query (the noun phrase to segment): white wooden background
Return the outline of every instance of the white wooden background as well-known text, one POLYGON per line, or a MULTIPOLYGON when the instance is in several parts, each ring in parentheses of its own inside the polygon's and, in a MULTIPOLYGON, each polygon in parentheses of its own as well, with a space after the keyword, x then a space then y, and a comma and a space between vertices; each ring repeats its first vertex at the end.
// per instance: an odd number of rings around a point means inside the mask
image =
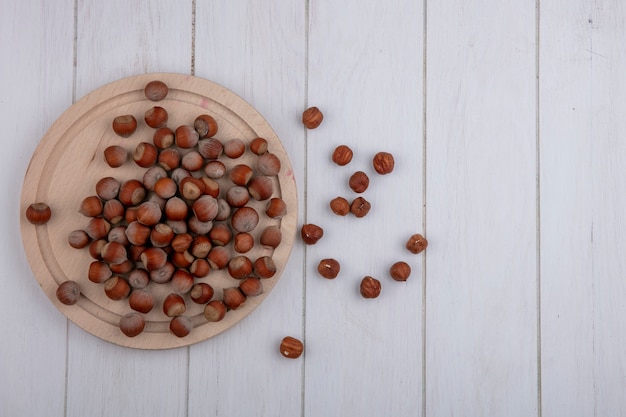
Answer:
POLYGON ((626 416, 626 96, 626 4, 621 0, 341 0, 196 0, 176 1, 0 0, 0 139, 3 143, 0 210, 3 235, 0 289, 0 416, 420 416, 626 416), (122 348, 97 339, 66 320, 45 297, 31 273, 21 245, 18 200, 29 158, 48 127, 66 108, 92 90, 125 76, 161 71, 191 74, 220 83, 243 97, 263 114, 285 144, 296 172, 300 205, 299 222, 316 222, 326 229, 324 240, 312 248, 296 243, 284 276, 265 302, 251 315, 226 333, 188 348, 152 352, 122 348), (396 154, 397 170, 387 177, 373 175, 367 195, 374 207, 366 219, 341 218, 331 215, 326 204, 336 195, 350 195, 345 179, 357 168, 371 173, 370 158, 379 149, 396 154), (278 355, 277 344, 285 334, 304 339, 307 353, 298 360, 287 360, 278 355), (332 282, 321 279, 315 271, 318 260, 331 255, 342 261, 342 275, 332 282), (384 293, 376 300, 363 300, 358 293, 358 281, 367 274, 381 278, 384 293), (318 105, 327 116, 317 130, 305 131, 298 119, 307 105, 318 105), (355 160, 342 169, 330 163, 330 151, 342 142, 355 148, 355 160), (402 245, 413 232, 424 232, 431 243, 425 255, 413 256, 402 245), (392 282, 386 271, 394 260, 409 261, 414 271, 407 283, 392 282))

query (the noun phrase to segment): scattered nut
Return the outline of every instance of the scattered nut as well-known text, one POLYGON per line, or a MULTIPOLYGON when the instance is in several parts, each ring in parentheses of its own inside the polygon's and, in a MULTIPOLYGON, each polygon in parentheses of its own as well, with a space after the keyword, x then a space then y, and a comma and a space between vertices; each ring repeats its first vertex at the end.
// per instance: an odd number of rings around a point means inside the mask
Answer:
POLYGON ((294 359, 298 358, 302 355, 304 348, 303 343, 299 340, 295 338, 290 336, 285 336, 282 340, 280 344, 280 348, 279 348, 281 355, 287 358, 294 359))
POLYGON ((395 163, 394 164, 394 159, 392 154, 387 152, 379 152, 374 156, 373 161, 373 166, 375 170, 378 174, 385 175, 390 173, 393 171, 395 163))
POLYGON ((348 146, 344 145, 338 145, 335 149, 332 155, 332 161, 340 166, 344 166, 351 162, 353 155, 353 151, 348 146))
POLYGON ((112 123, 112 128, 115 133, 120 136, 125 138, 131 136, 136 130, 137 126, 137 122, 134 116, 130 115, 124 115, 115 117, 112 123))
POLYGON ((351 213, 355 215, 357 218, 361 218, 367 215, 371 208, 371 204, 367 200, 362 197, 357 197, 351 204, 350 209, 351 213))
POLYGON ((134 313, 129 313, 121 317, 119 324, 120 330, 128 337, 134 337, 138 335, 143 331, 145 326, 145 322, 143 317, 140 313, 132 312, 134 313))
POLYGON ((144 119, 147 125, 153 128, 158 128, 166 126, 168 119, 168 113, 163 107, 155 106, 145 112, 144 119))
POLYGON ((176 336, 181 338, 186 336, 190 333, 193 328, 193 324, 190 318, 186 316, 180 315, 182 316, 177 316, 173 318, 170 322, 170 326, 169 327, 171 332, 176 336))
POLYGON ((227 309, 225 304, 220 300, 211 300, 205 307, 203 313, 208 322, 217 322, 222 320, 225 316, 227 309))
POLYGON ((158 80, 154 80, 147 83, 144 89, 144 93, 147 98, 152 101, 158 101, 162 100, 167 96, 168 92, 168 86, 163 82, 158 80))
POLYGON ((410 237, 406 243, 406 247, 410 252, 414 254, 418 254, 425 250, 428 246, 428 242, 426 238, 420 234, 415 234, 410 237))
POLYGON ((323 229, 315 224, 304 224, 301 229, 301 236, 304 243, 308 245, 312 245, 317 243, 323 236, 323 229))
POLYGON ((56 291, 56 296, 58 300, 62 303, 66 305, 73 305, 79 300, 81 292, 79 286, 76 282, 71 280, 67 280, 59 285, 56 291))
POLYGON ((327 279, 333 279, 337 277, 340 271, 340 266, 339 262, 335 259, 331 258, 323 259, 319 262, 317 269, 319 274, 323 277, 327 279))
POLYGON ((350 203, 344 198, 339 196, 331 200, 329 205, 332 212, 337 215, 342 216, 347 215, 350 211, 350 203))
POLYGON ((48 222, 51 217, 51 210, 49 206, 44 203, 40 202, 38 203, 34 203, 28 206, 25 214, 26 218, 31 224, 36 225, 42 225, 48 222))
POLYGON ((316 107, 310 107, 303 112, 302 117, 302 122, 306 128, 310 129, 314 129, 318 127, 322 123, 323 119, 323 113, 316 107))
POLYGON ((411 273, 411 268, 406 262, 400 261, 395 263, 391 266, 389 271, 390 275, 394 280, 399 281, 406 281, 411 273))
POLYGON ((350 177, 349 182, 349 186, 354 192, 359 193, 363 193, 368 188, 369 184, 369 179, 366 173, 362 171, 357 171, 350 177))
POLYGON ((365 276, 362 280, 360 284, 360 291, 361 295, 365 298, 376 298, 380 295, 381 289, 381 283, 376 279, 370 276, 365 276))

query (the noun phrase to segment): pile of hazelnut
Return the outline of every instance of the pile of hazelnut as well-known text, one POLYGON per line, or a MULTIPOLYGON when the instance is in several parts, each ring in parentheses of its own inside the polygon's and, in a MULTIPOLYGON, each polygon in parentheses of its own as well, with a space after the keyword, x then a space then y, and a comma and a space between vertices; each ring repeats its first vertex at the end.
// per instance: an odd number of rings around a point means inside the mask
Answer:
MULTIPOLYGON (((279 220, 286 214, 288 208, 276 189, 277 176, 281 169, 281 160, 270 151, 267 139, 258 137, 246 144, 242 139, 217 140, 218 123, 211 115, 200 114, 188 124, 172 128, 168 127, 168 111, 163 107, 154 105, 145 112, 144 123, 154 130, 151 140, 140 142, 131 153, 119 144, 105 148, 103 158, 110 167, 117 168, 130 161, 145 169, 143 177, 123 180, 109 176, 100 179, 95 185, 94 194, 85 197, 78 208, 80 213, 89 218, 87 226, 69 233, 68 244, 77 249, 86 248, 93 259, 86 273, 90 282, 101 284, 108 300, 127 302, 131 311, 121 317, 119 327, 124 336, 135 337, 144 331, 145 317, 156 305, 162 305, 163 314, 170 320, 170 332, 176 336, 185 338, 193 329, 192 319, 185 314, 189 303, 203 304, 203 314, 208 322, 220 322, 228 311, 240 308, 248 298, 263 294, 263 280, 274 277, 278 269, 271 256, 262 254, 255 258, 250 256, 255 243, 271 251, 280 245, 282 237, 279 220), (226 270, 234 285, 222 289, 221 296, 205 278, 214 270, 226 270), (155 299, 154 285, 167 285, 167 296, 159 300, 155 299), (249 150, 253 155, 254 164, 245 164, 234 161, 249 150), (258 241, 251 232, 258 227, 262 215, 269 219, 257 233, 258 241), (228 164, 223 163, 224 157, 233 160, 228 164)), ((138 123, 134 115, 121 115, 113 119, 111 126, 114 133, 121 138, 129 138, 137 129, 138 123)), ((81 296, 81 284, 70 280, 59 285, 56 295, 60 302, 69 305, 75 304, 81 296)), ((27 208, 26 217, 32 224, 44 224, 50 219, 51 209, 44 203, 35 203, 27 208)), ((151 81, 144 87, 145 96, 152 102, 162 101, 168 94, 168 86, 160 81, 151 81)))

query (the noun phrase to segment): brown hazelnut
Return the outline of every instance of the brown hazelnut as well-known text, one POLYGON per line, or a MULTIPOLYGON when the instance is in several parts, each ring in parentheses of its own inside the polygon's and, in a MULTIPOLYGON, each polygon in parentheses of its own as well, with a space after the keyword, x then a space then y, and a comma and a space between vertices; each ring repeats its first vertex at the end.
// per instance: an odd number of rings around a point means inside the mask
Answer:
POLYGON ((230 254, 228 248, 221 246, 216 246, 212 248, 207 256, 207 260, 212 270, 219 270, 224 268, 228 265, 230 258, 230 254))
POLYGON ((180 166, 180 162, 182 158, 181 154, 178 148, 170 147, 160 151, 158 156, 157 161, 160 166, 167 171, 172 171, 180 166))
POLYGON ((268 225, 263 231, 260 236, 259 241, 261 245, 267 247, 274 248, 278 247, 282 240, 282 233, 279 227, 275 225, 268 225))
POLYGON ((169 293, 165 298, 163 302, 163 311, 166 316, 171 317, 179 316, 185 313, 186 307, 184 299, 180 295, 173 293, 169 293))
POLYGON ((204 173, 208 178, 215 179, 219 179, 224 176, 226 172, 226 168, 223 162, 217 160, 213 160, 207 162, 204 167, 204 173))
POLYGON ((332 156, 332 161, 340 166, 344 166, 351 162, 353 155, 353 151, 348 146, 344 145, 339 145, 334 149, 332 156))
POLYGON ((184 149, 188 149, 192 148, 196 146, 199 140, 199 135, 197 131, 191 126, 186 125, 182 125, 175 129, 175 144, 179 147, 184 149))
POLYGON ((158 151, 155 145, 147 142, 141 142, 136 146, 132 157, 135 163, 139 166, 143 168, 148 168, 154 165, 157 161, 158 151))
POLYGON ((156 203, 152 201, 145 201, 138 206, 136 214, 138 222, 146 226, 153 226, 159 223, 162 215, 162 211, 160 206, 156 203))
POLYGON ((104 157, 105 161, 109 166, 113 168, 117 168, 121 166, 126 162, 128 154, 127 150, 125 148, 118 145, 113 145, 104 149, 104 157))
POLYGON ((140 259, 144 266, 148 271, 156 270, 161 268, 166 265, 167 259, 167 253, 163 249, 154 247, 149 247, 144 250, 140 255, 140 259))
POLYGON ((26 218, 31 224, 38 225, 42 225, 48 222, 51 217, 51 210, 49 206, 44 203, 40 202, 38 203, 34 203, 28 206, 25 214, 26 218))
POLYGON ((280 171, 281 167, 281 163, 279 158, 275 154, 267 152, 258 156, 257 161, 257 170, 260 175, 267 176, 276 176, 280 171))
POLYGON ((164 126, 155 130, 153 136, 153 142, 156 147, 160 149, 164 149, 168 148, 174 144, 175 137, 174 136, 174 131, 168 127, 164 126))
POLYGON ((231 168, 229 172, 229 177, 234 184, 241 186, 246 186, 252 178, 254 173, 252 169, 247 165, 243 164, 239 164, 231 168))
POLYGON ((415 234, 410 237, 406 243, 406 247, 410 252, 414 254, 418 254, 425 250, 428 246, 428 242, 426 238, 420 234, 415 234))
POLYGON ((303 112, 302 117, 302 122, 306 128, 310 129, 314 129, 318 127, 322 123, 323 119, 323 114, 318 107, 313 106, 308 108, 303 112))
POLYGON ((203 313, 208 322, 217 322, 223 319, 226 313, 226 307, 222 300, 211 300, 205 307, 203 313))
POLYGON ((131 290, 130 286, 127 281, 122 278, 118 276, 114 276, 108 279, 104 284, 104 289, 106 296, 112 300, 116 301, 124 299, 128 296, 131 290))
POLYGON ((249 193, 255 200, 259 201, 263 201, 267 200, 272 196, 273 192, 273 187, 272 178, 265 176, 258 176, 251 179, 248 184, 248 189, 249 193))
POLYGON ((233 229, 237 232, 249 232, 253 230, 257 225, 259 221, 259 216, 257 211, 253 207, 245 206, 237 209, 234 213, 231 218, 231 225, 233 229))
POLYGON ((162 100, 167 96, 168 92, 168 86, 163 82, 159 80, 154 80, 147 83, 144 89, 144 93, 147 98, 152 101, 158 101, 162 100))
POLYGON ((266 139, 261 137, 257 137, 252 140, 249 145, 250 151, 256 155, 260 155, 266 153, 268 150, 268 143, 266 139))
POLYGON ((172 256, 172 262, 166 261, 162 267, 155 269, 149 271, 149 276, 151 281, 158 284, 162 284, 170 281, 176 268, 173 262, 174 258, 172 256))
POLYGON ((293 337, 287 336, 282 339, 279 349, 282 356, 287 357, 285 358, 295 359, 301 356, 303 352, 304 348, 303 343, 299 340, 293 337))
POLYGON ((141 289, 146 288, 150 281, 150 277, 149 273, 144 269, 138 268, 131 271, 128 275, 128 281, 131 287, 135 289, 141 289))
POLYGON ((257 277, 262 278, 269 278, 273 277, 276 273, 277 269, 276 265, 273 259, 269 256, 261 256, 255 260, 253 265, 254 273, 257 277))
POLYGON ((251 274, 253 270, 253 264, 251 260, 247 257, 243 255, 237 255, 229 260, 227 268, 230 276, 236 279, 241 279, 245 278, 251 274))
POLYGON ((189 267, 189 271, 194 277, 201 278, 207 276, 210 272, 210 265, 206 259, 195 259, 189 267))
POLYGON ((247 188, 243 186, 238 185, 234 185, 227 190, 225 198, 228 203, 231 207, 239 208, 245 206, 249 202, 250 198, 250 194, 247 188))
POLYGON ((391 266, 389 271, 390 275, 394 280, 399 281, 406 281, 411 273, 411 268, 406 262, 400 261, 395 263, 391 266))
POLYGON ((72 247, 77 249, 81 249, 86 247, 90 242, 90 238, 84 230, 73 230, 68 236, 68 244, 72 247))
POLYGON ((239 288, 243 294, 247 297, 257 296, 263 293, 263 285, 260 279, 255 277, 249 277, 241 281, 239 288))
POLYGON ((96 193, 100 198, 104 200, 108 200, 116 198, 119 192, 121 185, 120 181, 116 180, 115 178, 109 177, 104 177, 97 181, 95 188, 96 193))
POLYGON ((145 321, 142 315, 136 312, 132 312, 122 316, 119 322, 119 326, 121 331, 128 337, 134 337, 140 334, 144 329, 145 325, 145 321))
POLYGON ((193 324, 190 318, 186 316, 180 315, 182 316, 177 316, 173 318, 170 322, 170 327, 169 325, 170 330, 175 336, 180 337, 185 337, 190 333, 193 328, 193 324))
POLYGON ((231 242, 232 236, 232 232, 227 224, 219 223, 220 224, 215 224, 209 233, 209 238, 212 244, 218 246, 224 246, 231 242))
POLYGON ((207 114, 204 114, 197 117, 194 122, 194 127, 197 132, 201 138, 209 138, 213 136, 217 133, 218 129, 218 125, 215 119, 211 116, 207 114))
POLYGON ((101 250, 101 254, 102 260, 110 264, 119 264, 126 261, 128 258, 127 251, 125 246, 117 242, 113 241, 109 241, 103 246, 101 250))
POLYGON ((90 219, 87 225, 84 230, 92 240, 98 240, 106 237, 109 232, 111 227, 110 223, 101 217, 95 217, 90 219))
POLYGON ((182 156, 181 161, 181 166, 185 169, 191 172, 195 172, 201 170, 204 166, 204 158, 198 151, 192 150, 182 156))
POLYGON ((329 279, 333 279, 337 277, 340 271, 340 266, 339 262, 335 259, 331 258, 323 259, 319 262, 317 269, 318 273, 323 277, 329 279))
POLYGON ((102 202, 98 196, 88 196, 82 200, 80 205, 79 212, 83 215, 87 217, 95 217, 101 215, 103 210, 103 206, 102 202))
POLYGON ((115 133, 120 136, 125 138, 131 136, 136 130, 137 126, 137 122, 133 115, 123 115, 115 117, 112 123, 112 128, 115 133))
POLYGON ((241 253, 245 253, 251 250, 254 245, 254 238, 251 234, 244 232, 235 234, 234 239, 233 247, 236 252, 241 253))
POLYGON ((198 143, 197 148, 198 152, 205 158, 213 160, 217 159, 223 152, 223 145, 218 139, 214 138, 208 138, 204 139, 200 139, 198 143))
POLYGON ((202 195, 195 200, 192 206, 192 210, 200 222, 208 222, 212 220, 216 217, 218 209, 217 201, 214 197, 207 195, 202 195))
POLYGON ((371 204, 367 200, 362 197, 357 197, 351 204, 350 209, 351 213, 355 215, 356 217, 360 218, 366 216, 369 212, 371 208, 371 204))
POLYGON ((241 291, 238 287, 223 288, 223 302, 226 307, 230 310, 235 310, 241 307, 246 301, 246 297, 241 291))
POLYGON ((194 284, 194 278, 192 274, 186 270, 182 269, 177 269, 173 274, 171 280, 171 286, 173 291, 178 294, 182 295, 186 294, 190 291, 194 284))
POLYGON ((360 284, 360 294, 365 298, 375 298, 379 296, 381 291, 381 283, 376 279, 370 276, 365 276, 362 280, 360 284))
POLYGON ((357 171, 350 177, 349 182, 349 186, 354 192, 358 193, 362 193, 368 188, 369 184, 369 179, 366 173, 362 171, 357 171))
POLYGON ((125 233, 128 240, 132 245, 139 246, 146 244, 149 240, 151 231, 149 227, 139 223, 138 221, 132 221, 126 228, 125 233))
POLYGON ((192 301, 198 304, 205 304, 210 301, 214 294, 214 290, 212 286, 206 283, 196 283, 191 289, 190 293, 190 297, 192 301))
POLYGON ((212 244, 209 236, 203 235, 198 235, 193 237, 193 240, 189 248, 192 255, 196 258, 205 258, 208 254, 212 248, 212 244))
POLYGON ((243 155, 245 151, 245 144, 242 140, 238 138, 234 138, 225 142, 224 145, 223 152, 228 158, 235 159, 243 155))
POLYGON ((153 128, 158 128, 163 127, 167 124, 168 118, 168 113, 163 107, 155 106, 145 112, 144 119, 147 125, 153 128))
POLYGON ((350 203, 345 198, 338 196, 330 201, 329 205, 332 212, 337 215, 342 216, 347 215, 350 211, 350 203))
POLYGON ((131 292, 129 299, 129 304, 130 308, 141 313, 145 314, 149 312, 153 309, 154 305, 154 298, 153 294, 149 292, 142 289, 136 289, 131 292))
POLYGON ((185 201, 175 195, 166 201, 165 208, 165 215, 168 220, 185 220, 187 217, 189 211, 188 206, 185 201))
POLYGON ((116 224, 124 220, 125 210, 124 206, 119 200, 115 199, 111 199, 106 201, 103 206, 103 210, 102 215, 108 222, 112 224, 116 224))
POLYGON ((316 244, 323 236, 323 229, 315 224, 304 224, 301 229, 301 237, 304 243, 308 245, 316 244))
POLYGON ((131 179, 124 182, 121 186, 119 192, 118 198, 124 205, 129 206, 133 206, 137 205, 143 201, 146 195, 146 190, 143 185, 139 180, 131 179))
POLYGON ((373 167, 377 173, 383 175, 388 174, 392 172, 394 168, 394 159, 392 154, 387 152, 379 152, 374 156, 373 161, 373 167))
POLYGON ((79 299, 81 294, 79 285, 75 281, 67 280, 59 285, 56 291, 56 296, 58 300, 62 303, 66 305, 72 305, 76 303, 79 299))
POLYGON ((265 214, 271 218, 277 219, 281 219, 287 212, 287 207, 285 202, 283 199, 276 197, 270 199, 266 206, 265 214))
MULTIPOLYGON (((189 176, 182 179, 181 180, 178 187, 181 197, 189 201, 193 201, 198 199, 204 194, 206 190, 204 182, 200 179, 192 176, 189 176)), ((210 198, 208 199, 216 200, 211 196, 204 196, 210 198)), ((213 204, 211 202, 211 207, 213 204)))

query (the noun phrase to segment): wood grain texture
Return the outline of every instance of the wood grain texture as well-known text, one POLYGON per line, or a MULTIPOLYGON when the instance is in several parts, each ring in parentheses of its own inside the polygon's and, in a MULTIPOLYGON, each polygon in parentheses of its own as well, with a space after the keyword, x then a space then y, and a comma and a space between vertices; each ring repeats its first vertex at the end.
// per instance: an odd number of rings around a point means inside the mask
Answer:
POLYGON ((305 415, 416 416, 422 412, 422 275, 423 257, 411 254, 403 246, 412 233, 422 233, 423 135, 423 60, 423 8, 421 2, 386 1, 364 7, 359 1, 316 1, 310 3, 308 87, 308 106, 318 106, 325 114, 323 124, 307 133, 307 183, 306 222, 320 225, 324 230, 324 238, 306 250, 306 331, 308 346, 305 373, 305 415), (340 195, 351 201, 358 196, 348 186, 349 176, 360 169, 370 177, 369 188, 361 195, 371 203, 371 211, 363 218, 335 216, 329 208, 330 200, 340 195), (395 158, 395 170, 383 177, 374 171, 371 158, 379 151, 391 152, 395 158), (382 293, 377 299, 364 299, 359 293, 360 280, 367 275, 377 278, 382 283, 382 293), (317 265, 322 258, 336 258, 342 266, 339 276, 331 281, 318 276, 317 265), (407 261, 413 269, 408 282, 394 282, 389 275, 389 266, 396 261, 407 261), (341 168, 331 161, 332 150, 342 144, 350 146, 355 154, 351 163, 341 168))
POLYGON ((501 416, 525 416, 538 414, 537 339, 536 176, 535 9, 533 3, 491 2, 470 5, 463 1, 428 3, 427 86, 427 216, 429 237, 426 308, 426 415, 501 416))
MULTIPOLYGON (((174 3, 166 1, 147 2, 115 0, 111 2, 79 1, 77 5, 76 80, 75 95, 78 99, 93 90, 117 79, 150 71, 189 73, 191 56, 191 1, 174 3)), ((188 369, 185 365, 188 355, 187 349, 179 349, 147 354, 127 354, 125 350, 106 342, 98 340, 71 324, 68 355, 67 416, 84 416, 88 410, 102 410, 103 415, 109 416, 126 414, 126 407, 136 407, 136 416, 173 416, 186 414, 188 369), (104 381, 108 390, 106 396, 100 391, 92 389, 88 382, 104 381), (142 403, 134 403, 138 397, 142 403)))
POLYGON ((0 48, 4 56, 0 65, 0 122, 4 128, 3 142, 5 149, 0 155, 5 173, 0 180, 4 198, 0 204, 2 219, 0 228, 5 236, 2 245, 2 260, 4 267, 0 287, 0 308, 3 318, 0 322, 0 416, 62 416, 64 411, 65 388, 67 321, 47 300, 34 278, 19 241, 19 199, 21 183, 32 153, 45 130, 71 102, 73 33, 73 1, 60 1, 53 5, 43 1, 32 0, 20 2, 4 2, 0 16, 0 48), (45 393, 45 401, 33 401, 45 393))
POLYGON ((546 416, 560 415, 589 416, 595 413, 594 324, 593 222, 593 185, 589 179, 594 176, 593 157, 595 144, 592 122, 593 107, 592 48, 593 22, 589 2, 549 2, 542 5, 540 12, 540 66, 539 71, 541 207, 541 297, 542 413, 546 416))
MULTIPOLYGON (((287 2, 274 0, 261 2, 197 2, 195 47, 195 74, 219 83, 234 91, 256 108, 274 129, 289 154, 297 183, 299 207, 303 207, 304 185, 304 141, 299 116, 304 100, 305 18, 304 2, 287 2)), ((281 280, 266 299, 252 314, 232 328, 208 342, 190 348, 189 415, 259 416, 300 415, 302 406, 302 366, 307 354, 296 360, 289 360, 280 356, 278 347, 283 336, 289 335, 303 339, 303 298, 302 271, 304 259, 302 246, 297 239, 281 280)), ((301 223, 301 210, 297 218, 301 223)))

